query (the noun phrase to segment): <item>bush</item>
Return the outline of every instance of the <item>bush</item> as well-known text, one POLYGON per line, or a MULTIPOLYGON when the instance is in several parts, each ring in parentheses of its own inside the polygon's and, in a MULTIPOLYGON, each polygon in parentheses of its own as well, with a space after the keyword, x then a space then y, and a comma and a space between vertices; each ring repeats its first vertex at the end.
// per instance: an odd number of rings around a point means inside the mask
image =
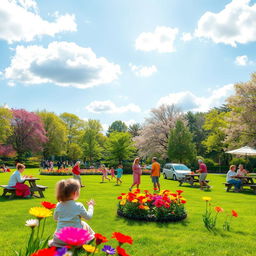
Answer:
POLYGON ((232 165, 237 165, 241 164, 245 165, 248 164, 249 161, 243 158, 234 158, 229 162, 231 166, 232 165))
POLYGON ((205 158, 204 161, 205 164, 210 167, 214 167, 218 165, 218 164, 211 159, 209 158, 205 158))

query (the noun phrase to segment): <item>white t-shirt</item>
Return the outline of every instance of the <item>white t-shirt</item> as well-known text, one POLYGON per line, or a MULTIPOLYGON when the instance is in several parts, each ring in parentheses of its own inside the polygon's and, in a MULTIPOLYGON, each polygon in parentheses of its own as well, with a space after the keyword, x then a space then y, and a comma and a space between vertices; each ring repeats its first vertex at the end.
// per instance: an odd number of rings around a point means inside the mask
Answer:
POLYGON ((228 182, 230 180, 235 179, 231 177, 238 175, 237 174, 235 171, 229 170, 227 174, 226 181, 228 182))

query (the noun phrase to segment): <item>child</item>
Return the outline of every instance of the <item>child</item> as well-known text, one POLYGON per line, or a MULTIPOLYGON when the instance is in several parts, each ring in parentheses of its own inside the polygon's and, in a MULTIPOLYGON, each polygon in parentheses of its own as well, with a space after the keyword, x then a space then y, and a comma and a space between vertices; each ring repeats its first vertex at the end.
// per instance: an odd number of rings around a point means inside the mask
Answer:
MULTIPOLYGON (((88 212, 85 208, 83 204, 75 201, 79 198, 80 192, 80 184, 78 180, 72 179, 68 179, 66 180, 62 180, 57 183, 56 190, 56 196, 58 203, 55 210, 54 214, 54 218, 57 222, 57 228, 55 233, 59 230, 65 227, 71 227, 82 228, 89 231, 90 235, 94 235, 94 232, 89 225, 85 222, 80 219, 82 218, 87 219, 91 219, 93 215, 94 208, 95 202, 91 199, 88 203, 87 201, 88 207, 88 212)), ((60 247, 67 246, 64 242, 60 240, 54 234, 53 240, 49 240, 49 246, 53 246, 60 247)))
POLYGON ((16 166, 17 170, 11 175, 8 185, 8 187, 15 187, 16 189, 16 194, 17 196, 21 196, 25 198, 28 197, 30 197, 31 194, 29 186, 28 186, 22 183, 24 183, 27 176, 21 177, 21 173, 23 173, 25 169, 25 166, 22 164, 18 163, 16 166))
POLYGON ((123 166, 120 164, 119 163, 117 170, 116 169, 117 173, 117 185, 119 185, 119 181, 121 185, 122 181, 121 179, 123 172, 123 168, 122 170, 123 166))
POLYGON ((101 183, 105 182, 104 181, 104 179, 106 179, 110 181, 110 180, 107 176, 107 170, 104 164, 102 165, 101 166, 99 170, 102 172, 102 182, 101 183))
POLYGON ((116 178, 115 174, 115 170, 114 167, 111 167, 110 171, 111 175, 111 179, 116 178))

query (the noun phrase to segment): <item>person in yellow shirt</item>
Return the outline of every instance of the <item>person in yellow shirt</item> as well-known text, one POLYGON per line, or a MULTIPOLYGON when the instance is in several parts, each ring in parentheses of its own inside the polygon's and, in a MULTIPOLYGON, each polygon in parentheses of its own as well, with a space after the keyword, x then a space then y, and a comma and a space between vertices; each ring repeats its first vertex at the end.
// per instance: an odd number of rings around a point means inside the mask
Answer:
POLYGON ((155 157, 152 158, 151 176, 151 178, 154 186, 154 190, 157 190, 157 188, 160 192, 160 185, 159 181, 160 173, 161 166, 160 165, 157 161, 157 158, 155 157))

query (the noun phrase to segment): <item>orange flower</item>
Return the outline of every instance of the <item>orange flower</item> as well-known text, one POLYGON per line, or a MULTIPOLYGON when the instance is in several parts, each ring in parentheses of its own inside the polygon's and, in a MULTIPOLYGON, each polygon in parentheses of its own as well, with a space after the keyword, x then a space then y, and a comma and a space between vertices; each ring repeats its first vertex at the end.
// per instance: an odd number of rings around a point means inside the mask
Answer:
POLYGON ((224 211, 224 209, 218 206, 214 207, 214 208, 217 213, 219 213, 224 211))
POLYGON ((232 210, 232 216, 234 217, 238 217, 238 213, 234 210, 232 210))

